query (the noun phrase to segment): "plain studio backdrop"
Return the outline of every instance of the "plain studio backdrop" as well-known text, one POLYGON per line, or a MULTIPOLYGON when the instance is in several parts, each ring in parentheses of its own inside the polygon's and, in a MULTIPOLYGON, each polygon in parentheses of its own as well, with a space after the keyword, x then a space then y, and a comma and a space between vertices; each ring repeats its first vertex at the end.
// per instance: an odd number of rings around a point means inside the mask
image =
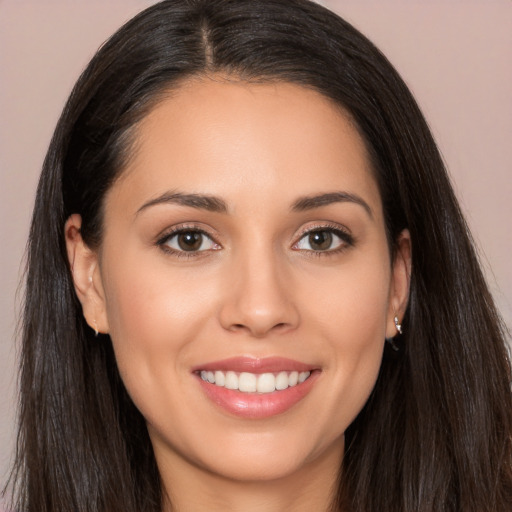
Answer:
MULTIPOLYGON (((414 93, 429 123, 447 164, 459 199, 475 238, 490 287, 508 325, 512 327, 512 179, 512 104, 511 100, 512 68, 512 0, 323 0, 322 4, 337 12, 367 35, 390 59, 414 93)), ((135 13, 155 2, 147 0, 0 0, 0 362, 0 488, 5 481, 14 445, 16 366, 15 328, 19 312, 21 267, 38 176, 50 138, 64 103, 75 81, 100 44, 135 13)))

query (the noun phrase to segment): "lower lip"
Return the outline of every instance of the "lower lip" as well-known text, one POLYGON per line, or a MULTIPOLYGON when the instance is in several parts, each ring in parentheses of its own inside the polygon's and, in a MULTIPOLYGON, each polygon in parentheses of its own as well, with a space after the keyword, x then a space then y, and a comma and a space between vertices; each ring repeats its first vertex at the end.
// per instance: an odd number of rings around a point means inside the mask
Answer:
POLYGON ((320 373, 319 371, 313 371, 308 379, 301 383, 283 390, 270 393, 244 393, 236 390, 232 390, 212 384, 197 377, 199 382, 209 399, 217 405, 229 413, 243 418, 260 419, 267 418, 284 413, 303 399, 311 390, 320 373))

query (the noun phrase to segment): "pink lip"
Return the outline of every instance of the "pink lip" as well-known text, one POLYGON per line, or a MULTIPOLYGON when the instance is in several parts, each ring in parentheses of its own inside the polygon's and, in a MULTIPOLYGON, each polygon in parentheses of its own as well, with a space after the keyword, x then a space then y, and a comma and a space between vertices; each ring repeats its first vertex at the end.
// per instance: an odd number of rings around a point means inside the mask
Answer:
POLYGON ((257 374, 264 373, 274 373, 282 371, 312 371, 315 367, 291 359, 279 357, 258 358, 244 357, 236 357, 207 363, 193 368, 192 372, 200 372, 201 370, 210 371, 214 371, 218 370, 222 371, 249 372, 257 374))
POLYGON ((225 411, 236 416, 249 419, 263 419, 284 413, 303 399, 312 389, 321 373, 310 365, 283 358, 274 358, 256 359, 244 357, 240 357, 209 363, 197 367, 192 370, 200 386, 210 400, 225 411), (246 393, 217 386, 201 379, 199 375, 200 370, 213 371, 218 370, 239 372, 248 371, 252 373, 275 373, 281 371, 311 371, 310 377, 302 383, 284 390, 266 394, 252 393, 246 393))

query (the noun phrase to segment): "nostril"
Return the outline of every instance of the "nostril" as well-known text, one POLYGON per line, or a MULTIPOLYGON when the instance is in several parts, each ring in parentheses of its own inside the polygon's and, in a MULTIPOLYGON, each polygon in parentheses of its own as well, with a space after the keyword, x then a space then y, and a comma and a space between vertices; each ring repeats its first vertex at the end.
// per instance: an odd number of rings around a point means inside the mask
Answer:
POLYGON ((285 322, 281 322, 274 325, 269 329, 265 328, 258 329, 256 326, 251 327, 242 323, 232 324, 229 329, 234 332, 239 331, 245 331, 245 330, 249 331, 255 335, 259 337, 265 335, 269 330, 276 331, 286 330, 289 324, 285 322))

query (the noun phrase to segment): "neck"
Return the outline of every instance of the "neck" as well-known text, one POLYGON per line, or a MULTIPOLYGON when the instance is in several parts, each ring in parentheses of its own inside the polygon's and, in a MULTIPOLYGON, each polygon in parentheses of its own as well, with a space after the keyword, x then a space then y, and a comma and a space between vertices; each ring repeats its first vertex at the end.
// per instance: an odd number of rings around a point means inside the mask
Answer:
POLYGON ((333 512, 332 504, 338 482, 339 471, 343 454, 343 439, 340 444, 334 449, 279 479, 250 481, 239 480, 214 473, 170 454, 165 460, 158 460, 164 491, 164 512, 189 512, 207 509, 211 512, 282 512, 286 511, 301 512, 333 512))

